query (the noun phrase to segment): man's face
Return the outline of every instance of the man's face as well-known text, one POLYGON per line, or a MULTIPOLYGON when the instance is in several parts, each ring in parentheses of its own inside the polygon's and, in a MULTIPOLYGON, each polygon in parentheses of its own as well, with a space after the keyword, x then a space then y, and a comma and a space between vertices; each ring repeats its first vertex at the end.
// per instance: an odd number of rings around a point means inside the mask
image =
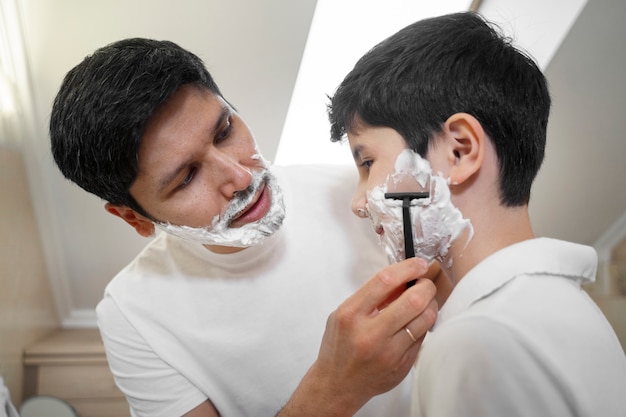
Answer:
POLYGON ((271 234, 281 223, 285 213, 275 207, 282 204, 280 192, 257 150, 253 135, 243 120, 222 98, 209 91, 193 86, 183 86, 156 112, 147 125, 138 154, 138 175, 130 190, 132 196, 166 231, 184 235, 207 245, 246 247, 259 242, 254 239, 247 239, 248 235, 257 233, 258 226, 271 214, 277 218, 268 227, 263 236, 271 234))
POLYGON ((405 259, 402 200, 390 198, 385 193, 405 193, 428 192, 428 198, 411 198, 409 215, 411 222, 411 231, 416 255, 430 261, 434 259, 443 261, 452 242, 467 228, 472 226, 452 203, 447 180, 441 173, 433 173, 429 161, 407 148, 404 138, 396 131, 387 127, 374 127, 362 125, 357 129, 347 135, 359 174, 359 182, 352 201, 352 210, 358 217, 369 217, 386 250, 389 260, 394 263, 405 259))

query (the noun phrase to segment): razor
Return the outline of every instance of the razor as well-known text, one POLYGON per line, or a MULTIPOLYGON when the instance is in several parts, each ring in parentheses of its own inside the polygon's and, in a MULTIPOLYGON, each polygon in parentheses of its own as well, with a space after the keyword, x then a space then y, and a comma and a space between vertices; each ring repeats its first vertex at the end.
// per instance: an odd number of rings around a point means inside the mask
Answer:
MULTIPOLYGON (((430 192, 391 192, 383 194, 386 199, 402 200, 402 207, 403 227, 405 254, 405 258, 410 258, 415 257, 414 243, 413 238, 413 226, 412 226, 410 213, 411 201, 415 199, 422 199, 430 197, 430 192)), ((408 281, 405 287, 409 288, 415 284, 416 280, 408 281)))

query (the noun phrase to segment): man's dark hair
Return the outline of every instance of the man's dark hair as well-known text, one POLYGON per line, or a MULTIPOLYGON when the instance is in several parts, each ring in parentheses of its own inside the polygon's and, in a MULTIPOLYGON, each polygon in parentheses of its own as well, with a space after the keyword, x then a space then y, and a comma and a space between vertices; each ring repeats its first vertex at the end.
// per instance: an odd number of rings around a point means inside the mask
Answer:
POLYGON ((131 196, 129 190, 137 175, 138 169, 137 155, 147 122, 159 107, 183 85, 191 84, 207 89, 221 97, 221 93, 200 58, 172 42, 138 38, 119 41, 101 48, 88 56, 65 76, 52 108, 50 126, 51 149, 56 163, 66 178, 74 182, 87 191, 113 204, 128 206, 143 214, 148 215, 131 196))
POLYGON ((517 49, 491 24, 474 12, 464 12, 421 20, 406 27, 374 47, 359 60, 337 89, 328 106, 332 141, 342 140, 345 134, 354 130, 359 120, 369 125, 390 127, 402 135, 411 149, 423 156, 427 156, 430 142, 441 129, 448 117, 461 111, 470 114, 478 120, 494 144, 499 161, 501 203, 509 207, 527 204, 530 197, 530 188, 544 158, 547 125, 551 102, 546 79, 532 58, 517 49))

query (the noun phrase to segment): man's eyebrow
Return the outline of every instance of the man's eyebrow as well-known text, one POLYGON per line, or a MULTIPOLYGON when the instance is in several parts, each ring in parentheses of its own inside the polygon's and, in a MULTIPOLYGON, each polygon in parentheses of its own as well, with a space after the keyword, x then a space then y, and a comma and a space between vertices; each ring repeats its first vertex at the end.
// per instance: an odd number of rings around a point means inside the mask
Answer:
POLYGON ((187 168, 191 161, 190 160, 186 160, 180 164, 174 169, 164 176, 159 180, 158 191, 159 194, 164 192, 173 181, 179 176, 181 172, 187 168))
MULTIPOLYGON (((184 171, 191 162, 193 158, 189 158, 181 163, 177 166, 171 171, 167 174, 162 177, 159 181, 158 189, 158 193, 163 193, 175 179, 179 176, 182 171, 184 171)), ((231 115, 231 111, 230 106, 223 106, 221 111, 213 126, 212 130, 209 133, 209 137, 213 137, 219 132, 223 125, 225 120, 231 115)))

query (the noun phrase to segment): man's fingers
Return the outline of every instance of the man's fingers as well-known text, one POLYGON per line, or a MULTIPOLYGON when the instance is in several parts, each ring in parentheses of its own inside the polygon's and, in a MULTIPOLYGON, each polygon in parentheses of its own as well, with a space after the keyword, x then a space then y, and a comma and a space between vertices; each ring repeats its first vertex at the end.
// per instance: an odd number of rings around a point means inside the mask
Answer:
POLYGON ((429 266, 428 271, 421 277, 429 279, 434 283, 437 288, 436 298, 439 305, 443 305, 452 291, 454 287, 453 283, 446 277, 437 261, 433 261, 429 266))
POLYGON ((363 314, 369 314, 388 301, 392 300, 394 296, 398 296, 399 292, 403 291, 407 282, 420 277, 427 271, 428 267, 427 263, 423 259, 415 258, 411 258, 391 265, 381 270, 353 295, 346 302, 355 301, 359 307, 363 309, 363 314))
POLYGON ((407 324, 419 319, 426 324, 431 321, 430 326, 424 330, 416 326, 414 335, 417 337, 425 332, 433 324, 437 314, 436 303, 434 299, 437 290, 434 284, 429 279, 418 279, 414 286, 407 289, 395 300, 387 306, 384 310, 377 318, 380 322, 380 326, 390 330, 390 334, 394 334, 402 330, 407 324), (433 311, 433 301, 435 307, 433 311), (424 315, 423 319, 420 315, 424 315))
POLYGON ((438 305, 435 299, 431 299, 431 300, 427 307, 416 317, 402 328, 393 338, 399 339, 399 343, 403 343, 406 345, 410 345, 422 341, 427 331, 434 325, 437 315, 438 309, 438 305))

